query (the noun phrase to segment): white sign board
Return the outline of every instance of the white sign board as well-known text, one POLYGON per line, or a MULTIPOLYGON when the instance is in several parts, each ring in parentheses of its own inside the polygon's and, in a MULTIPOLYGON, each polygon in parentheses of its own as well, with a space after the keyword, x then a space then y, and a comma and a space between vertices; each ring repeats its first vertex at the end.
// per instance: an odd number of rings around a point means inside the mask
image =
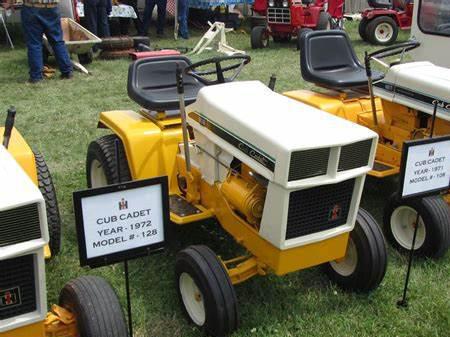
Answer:
POLYGON ((439 192, 449 188, 450 184, 450 141, 449 137, 441 138, 436 138, 405 143, 404 148, 402 168, 402 185, 401 194, 403 198, 427 194, 435 192, 439 192))
POLYGON ((161 182, 161 178, 153 179, 110 186, 102 188, 76 192, 74 196, 81 264, 98 266, 117 262, 139 256, 146 255, 156 248, 162 248, 166 239, 166 225, 168 217, 167 202, 167 185, 161 182))

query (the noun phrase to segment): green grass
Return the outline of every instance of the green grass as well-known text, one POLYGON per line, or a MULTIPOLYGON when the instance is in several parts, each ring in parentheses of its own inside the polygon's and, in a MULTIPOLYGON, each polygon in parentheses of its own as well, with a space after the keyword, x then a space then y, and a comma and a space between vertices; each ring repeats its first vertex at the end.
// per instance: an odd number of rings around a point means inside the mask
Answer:
MULTIPOLYGON (((256 277, 236 287, 239 304, 241 327, 233 336, 426 336, 449 336, 450 327, 450 253, 438 261, 420 260, 415 263, 411 280, 410 305, 409 309, 398 309, 395 304, 401 293, 407 258, 389 247, 389 264, 386 276, 379 289, 368 295, 360 295, 344 292, 332 285, 318 267, 282 277, 256 277)), ((92 72, 91 77, 77 73, 72 81, 62 81, 56 78, 35 86, 24 84, 28 77, 26 50, 20 43, 14 52, 0 45, 0 120, 4 118, 6 109, 14 104, 18 112, 16 125, 31 145, 44 154, 52 172, 57 190, 63 222, 63 248, 60 255, 47 264, 47 283, 49 304, 57 301, 59 291, 67 280, 85 274, 103 275, 112 283, 124 303, 123 267, 119 265, 92 270, 79 268, 71 192, 85 188, 85 156, 88 143, 104 133, 96 129, 99 111, 115 109, 136 109, 137 105, 127 97, 126 87, 128 60, 108 61, 96 61, 88 67, 92 72)), ((201 336, 200 332, 187 323, 183 316, 177 299, 173 277, 176 252, 190 244, 206 243, 219 254, 228 257, 238 250, 238 245, 215 224, 206 223, 178 229, 176 241, 161 255, 131 261, 131 283, 136 336, 201 336)), ((295 49, 294 41, 288 44, 271 44, 270 49, 251 51, 248 35, 230 33, 227 38, 233 47, 246 50, 252 57, 252 61, 241 74, 240 80, 255 79, 267 83, 272 72, 278 75, 277 92, 312 86, 302 81, 299 69, 299 54, 295 49)), ((393 181, 370 183, 364 196, 363 206, 370 210, 381 223, 382 205, 393 187, 393 181)), ((348 23, 347 27, 359 56, 366 50, 376 49, 358 39, 356 23, 348 23)), ((194 46, 201 34, 198 30, 189 41, 155 40, 153 46, 194 46)), ((401 41, 407 38, 407 33, 400 33, 401 41)), ((200 56, 205 58, 212 53, 200 56)))

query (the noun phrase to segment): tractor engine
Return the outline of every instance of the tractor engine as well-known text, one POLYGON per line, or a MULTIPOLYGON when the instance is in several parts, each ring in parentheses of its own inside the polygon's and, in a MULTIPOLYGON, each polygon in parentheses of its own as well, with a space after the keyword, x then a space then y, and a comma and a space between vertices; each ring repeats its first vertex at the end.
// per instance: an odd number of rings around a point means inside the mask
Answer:
POLYGON ((45 203, 40 191, 4 147, 0 145, 0 184, 3 192, 0 196, 0 337, 12 336, 15 329, 19 329, 23 336, 44 336, 42 321, 46 318, 47 308, 45 278, 44 248, 49 240, 48 233, 45 203))
POLYGON ((370 130, 306 105, 297 102, 274 92, 258 81, 228 83, 205 87, 200 90, 196 103, 188 106, 187 120, 193 131, 195 139, 191 142, 190 149, 191 164, 199 173, 203 182, 211 186, 215 185, 234 212, 250 226, 257 230, 260 236, 279 249, 288 249, 328 239, 352 231, 355 222, 366 173, 370 170, 373 163, 378 136, 370 130))
POLYGON ((321 10, 327 11, 327 0, 268 0, 267 7, 267 22, 270 26, 274 26, 275 30, 282 32, 286 30, 286 32, 291 32, 301 27, 308 27, 313 28, 316 26, 319 14, 321 10))

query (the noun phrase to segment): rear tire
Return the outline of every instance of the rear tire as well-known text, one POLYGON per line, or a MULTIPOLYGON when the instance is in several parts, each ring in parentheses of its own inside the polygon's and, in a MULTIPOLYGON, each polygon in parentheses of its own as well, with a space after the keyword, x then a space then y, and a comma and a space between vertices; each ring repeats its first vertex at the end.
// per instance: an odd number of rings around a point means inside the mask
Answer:
POLYGON ((251 45, 252 49, 259 49, 268 47, 269 43, 269 36, 267 32, 267 30, 265 26, 257 26, 252 29, 251 34, 251 45))
POLYGON ((319 15, 318 22, 316 28, 316 30, 330 30, 331 28, 331 17, 329 13, 327 12, 321 12, 319 15))
POLYGON ((447 251, 450 245, 450 210, 447 204, 441 196, 435 196, 419 199, 400 200, 395 192, 391 197, 386 205, 384 213, 384 231, 387 239, 393 246, 401 251, 406 252, 411 249, 414 230, 417 213, 419 213, 419 226, 415 244, 415 253, 419 256, 435 258, 442 257, 447 251))
POLYGON ((367 24, 368 26, 369 21, 365 16, 360 22, 358 27, 358 31, 360 36, 363 41, 368 42, 367 33, 366 34, 367 28, 367 24))
POLYGON ((45 201, 49 236, 49 245, 52 256, 56 256, 60 252, 61 246, 61 220, 56 193, 51 175, 43 156, 38 152, 34 152, 36 169, 37 170, 38 186, 41 193, 45 201))
POLYGON ((375 219, 364 209, 360 208, 358 212, 356 223, 354 228, 350 235, 346 256, 340 261, 333 261, 325 265, 325 270, 331 280, 344 289, 360 292, 368 292, 377 288, 383 279, 386 271, 387 263, 387 252, 383 234, 375 219))
POLYGON ((378 45, 389 45, 395 42, 397 38, 399 29, 395 20, 388 16, 381 16, 373 19, 367 24, 366 35, 367 39, 373 44, 378 45))
POLYGON ((238 326, 238 316, 236 295, 232 284, 227 272, 213 251, 207 247, 202 245, 196 245, 187 248, 178 253, 175 267, 177 288, 180 301, 182 303, 183 309, 189 320, 212 336, 219 337, 231 334, 238 326))
POLYGON ((115 145, 117 139, 119 142, 119 152, 120 172, 121 182, 131 181, 131 176, 125 152, 122 141, 114 134, 104 136, 90 143, 87 153, 86 166, 87 186, 90 188, 101 187, 117 183, 119 183, 119 177, 117 169, 117 163, 115 145))
POLYGON ((67 283, 61 291, 59 299, 59 305, 76 315, 77 324, 80 337, 128 337, 128 330, 120 303, 116 294, 112 288, 103 278, 92 276, 82 276, 67 283))

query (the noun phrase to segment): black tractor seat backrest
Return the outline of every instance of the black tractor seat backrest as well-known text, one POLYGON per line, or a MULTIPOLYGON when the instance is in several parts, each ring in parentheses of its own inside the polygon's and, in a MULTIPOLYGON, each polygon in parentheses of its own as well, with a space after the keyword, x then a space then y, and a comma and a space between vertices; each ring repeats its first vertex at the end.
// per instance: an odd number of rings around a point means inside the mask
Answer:
MULTIPOLYGON (((179 109, 179 97, 176 85, 176 70, 178 65, 183 70, 192 63, 186 56, 166 56, 164 57, 146 58, 137 60, 130 65, 128 76, 128 84, 127 88, 129 97, 141 106, 149 110, 158 111, 174 110, 179 109)), ((183 73, 183 79, 185 95, 185 105, 195 102, 198 92, 204 85, 189 75, 183 73)))
MULTIPOLYGON (((301 73, 304 80, 308 81, 320 86, 331 88, 338 90, 367 86, 368 82, 365 69, 357 57, 346 32, 341 30, 327 30, 309 32, 302 35, 300 43, 300 59, 301 73)), ((373 79, 377 80, 382 78, 384 74, 373 71, 373 79)))

